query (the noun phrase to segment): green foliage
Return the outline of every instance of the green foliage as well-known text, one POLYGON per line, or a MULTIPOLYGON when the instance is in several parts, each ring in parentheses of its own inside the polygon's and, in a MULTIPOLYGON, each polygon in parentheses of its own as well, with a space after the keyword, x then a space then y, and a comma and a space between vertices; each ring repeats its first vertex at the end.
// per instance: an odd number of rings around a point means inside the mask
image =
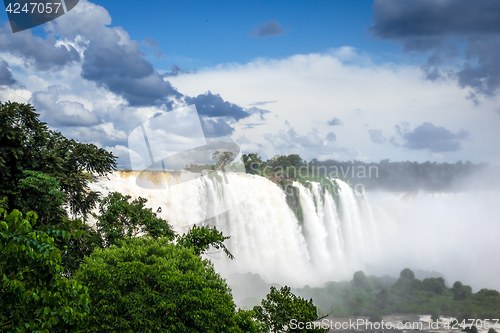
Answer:
POLYGON ((177 241, 178 245, 185 248, 192 248, 197 255, 205 253, 211 246, 217 249, 222 249, 227 256, 231 259, 234 259, 234 257, 229 251, 224 244, 223 241, 230 238, 223 236, 222 232, 218 231, 215 227, 212 228, 203 226, 201 227, 194 225, 187 233, 179 237, 177 241))
POLYGON ((439 295, 443 295, 448 289, 445 284, 443 278, 439 277, 440 278, 427 278, 422 281, 424 289, 424 290, 432 292, 439 295))
POLYGON ((438 311, 436 310, 434 310, 431 315, 431 320, 434 322, 439 321, 440 317, 440 315, 438 311))
POLYGON ((249 333, 261 333, 265 331, 264 325, 259 321, 255 319, 255 312, 252 310, 245 310, 239 309, 236 315, 236 321, 237 325, 241 330, 242 332, 249 333))
POLYGON ((75 237, 65 238, 56 238, 55 243, 56 247, 62 250, 62 264, 65 269, 65 273, 71 275, 78 267, 82 261, 84 256, 89 255, 99 243, 99 238, 97 233, 90 227, 79 220, 69 220, 66 211, 62 208, 65 203, 66 195, 60 189, 59 184, 55 178, 47 175, 38 171, 24 171, 23 174, 27 177, 20 180, 19 187, 23 197, 23 204, 25 209, 38 212, 38 217, 37 223, 40 230, 56 229, 73 235, 75 237))
POLYGON ((453 290, 454 296, 454 300, 463 300, 471 297, 472 293, 472 290, 470 286, 464 286, 460 281, 456 281, 453 285, 452 292, 453 290))
POLYGON ((470 306, 468 307, 462 311, 459 316, 457 316, 458 321, 461 322, 464 320, 475 319, 479 319, 477 312, 471 307, 470 306))
POLYGON ((0 302, 1 306, 0 319, 0 325, 2 331, 15 332, 71 332, 82 322, 89 311, 88 305, 90 301, 86 288, 74 280, 70 280, 62 275, 63 271, 61 263, 61 251, 55 247, 55 238, 72 238, 71 234, 59 230, 37 231, 33 230, 37 217, 36 213, 30 212, 24 217, 18 210, 14 210, 8 215, 5 209, 0 208, 0 302))
POLYGON ((217 170, 225 165, 229 165, 234 160, 235 156, 235 154, 229 151, 216 151, 213 155, 212 157, 215 163, 215 169, 217 170))
POLYGON ((101 244, 102 240, 101 236, 90 226, 79 220, 68 220, 56 227, 59 229, 75 236, 68 239, 60 238, 56 239, 56 247, 62 251, 62 264, 67 275, 70 276, 76 271, 86 256, 88 256, 101 244))
POLYGON ((38 223, 45 225, 51 225, 60 223, 63 219, 67 217, 66 211, 61 207, 65 204, 66 195, 60 190, 60 186, 56 179, 38 171, 32 171, 26 170, 22 172, 26 178, 21 179, 19 183, 19 189, 23 198, 24 208, 28 211, 35 211, 40 216, 38 223))
POLYGON ((362 271, 358 271, 354 273, 352 282, 354 287, 363 289, 367 291, 371 291, 373 289, 370 282, 362 271))
MULTIPOLYGON (((313 303, 312 299, 308 301, 293 294, 289 287, 285 286, 277 290, 274 286, 270 288, 270 292, 262 302, 260 306, 254 307, 255 318, 263 324, 266 332, 291 332, 290 323, 292 319, 302 323, 311 322, 318 319, 317 308, 313 303)), ((313 332, 326 332, 323 329, 318 328, 314 329, 305 329, 301 330, 297 329, 292 331, 313 332)))
POLYGON ((263 173, 263 167, 265 166, 265 162, 257 155, 259 154, 245 154, 242 156, 244 163, 246 173, 251 174, 255 174, 262 175, 263 173))
MULTIPOLYGON (((236 321, 235 307, 229 288, 221 277, 215 272, 211 263, 194 254, 192 249, 185 249, 170 243, 168 239, 135 238, 106 249, 97 249, 80 268, 75 278, 89 287, 89 291, 92 301, 91 313, 85 327, 81 328, 87 332, 239 332, 236 321)), ((240 320, 245 322, 245 317, 242 313, 240 320)))
POLYGON ((375 306, 381 309, 383 309, 387 307, 389 303, 389 292, 387 288, 383 288, 381 291, 376 294, 375 301, 375 306))
POLYGON ((59 133, 49 130, 46 124, 39 120, 34 108, 28 104, 10 103, 0 103, 0 166, 0 197, 7 196, 9 208, 28 212, 28 206, 33 204, 33 194, 37 183, 51 182, 39 174, 28 174, 31 179, 21 184, 21 180, 26 178, 26 171, 37 171, 54 178, 60 186, 61 191, 65 193, 65 202, 70 210, 75 215, 87 215, 97 202, 97 193, 90 191, 88 184, 89 178, 86 172, 103 175, 115 169, 116 165, 115 158, 111 153, 92 144, 84 144, 66 138, 59 133), (30 187, 30 191, 24 192, 30 187))
POLYGON ((370 315, 369 320, 369 321, 373 323, 378 322, 378 323, 382 322, 383 318, 379 313, 375 312, 374 312, 370 315))
POLYGON ((299 155, 295 154, 290 154, 292 155, 284 156, 286 155, 278 156, 278 155, 269 160, 268 163, 273 169, 281 168, 286 170, 288 167, 292 167, 299 168, 299 167, 304 165, 305 163, 299 155))
POLYGON ((127 195, 123 195, 117 192, 112 192, 106 197, 99 200, 99 214, 93 214, 97 220, 96 225, 98 234, 101 236, 102 240, 100 244, 101 247, 108 247, 116 244, 120 240, 126 238, 136 237, 140 235, 146 235, 155 238, 166 238, 171 240, 176 236, 168 222, 160 218, 149 208, 145 208, 144 204, 147 202, 147 199, 140 197, 130 202, 131 197, 127 195))
POLYGON ((400 273, 400 278, 402 279, 411 281, 415 279, 415 275, 413 271, 408 268, 404 268, 400 273))

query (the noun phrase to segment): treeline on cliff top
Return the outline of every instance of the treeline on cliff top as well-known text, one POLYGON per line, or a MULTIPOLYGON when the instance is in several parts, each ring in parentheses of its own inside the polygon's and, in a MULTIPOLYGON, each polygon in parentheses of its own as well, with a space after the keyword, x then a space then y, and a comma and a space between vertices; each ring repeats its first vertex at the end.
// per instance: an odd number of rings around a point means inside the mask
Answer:
POLYGON ((345 161, 328 160, 322 161, 315 159, 308 162, 296 154, 277 156, 267 160, 263 160, 256 154, 245 154, 243 159, 247 173, 260 175, 264 177, 295 180, 306 179, 321 181, 324 177, 345 179, 354 185, 363 184, 366 189, 376 189, 394 191, 416 191, 421 189, 431 191, 447 191, 457 189, 461 181, 487 168, 488 163, 474 164, 469 161, 452 163, 422 162, 424 163, 406 161, 402 162, 392 162, 386 159, 379 162, 345 161))

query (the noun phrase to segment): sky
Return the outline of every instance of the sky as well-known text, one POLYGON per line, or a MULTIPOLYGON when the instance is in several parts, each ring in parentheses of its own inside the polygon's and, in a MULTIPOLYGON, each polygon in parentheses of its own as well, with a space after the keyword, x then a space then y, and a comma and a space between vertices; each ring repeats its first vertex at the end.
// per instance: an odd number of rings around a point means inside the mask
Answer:
POLYGON ((265 158, 283 154, 297 154, 306 159, 360 160, 374 163, 386 158, 393 161, 484 162, 500 165, 500 106, 498 97, 500 84, 500 2, 483 0, 357 1, 168 1, 133 2, 129 1, 82 1, 74 9, 54 20, 29 30, 12 33, 6 13, 0 15, 0 102, 13 101, 32 104, 51 128, 69 137, 108 149, 118 156, 120 168, 130 168, 128 137, 141 124, 185 106, 196 105, 204 135, 211 141, 236 142, 244 153, 256 153, 265 158))

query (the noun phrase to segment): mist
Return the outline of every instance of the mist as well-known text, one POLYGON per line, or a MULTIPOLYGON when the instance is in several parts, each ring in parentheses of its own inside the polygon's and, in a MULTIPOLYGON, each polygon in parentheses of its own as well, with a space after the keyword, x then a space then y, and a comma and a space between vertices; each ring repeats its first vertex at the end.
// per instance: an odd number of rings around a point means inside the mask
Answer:
POLYGON ((260 300, 268 291, 271 284, 300 288, 305 286, 320 287, 331 281, 351 280, 354 272, 362 270, 368 275, 385 275, 398 276, 400 271, 407 267, 426 276, 443 276, 449 286, 458 281, 471 286, 475 291, 483 288, 500 289, 500 265, 496 259, 500 254, 500 247, 496 246, 500 228, 498 224, 500 191, 487 169, 462 181, 449 192, 401 192, 363 191, 361 187, 354 189, 341 180, 334 180, 337 191, 324 190, 320 184, 312 182, 307 187, 295 181, 297 208, 290 207, 283 189, 268 179, 255 175, 228 173, 226 182, 211 178, 203 177, 175 186, 168 185, 161 190, 136 187, 137 175, 119 171, 92 184, 92 189, 101 191, 104 195, 113 190, 136 197, 146 197, 151 208, 162 208, 160 216, 168 220, 178 233, 184 233, 194 224, 215 226, 230 238, 225 243, 236 259, 230 261, 223 253, 213 250, 205 255, 232 287, 235 300, 240 306, 260 300))

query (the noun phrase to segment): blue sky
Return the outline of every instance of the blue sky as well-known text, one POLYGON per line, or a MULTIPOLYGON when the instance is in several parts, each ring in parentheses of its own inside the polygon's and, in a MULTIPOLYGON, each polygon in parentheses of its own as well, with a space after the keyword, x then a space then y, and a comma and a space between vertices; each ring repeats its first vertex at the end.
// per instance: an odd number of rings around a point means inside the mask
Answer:
POLYGON ((304 158, 375 161, 383 159, 448 162, 464 161, 500 163, 499 139, 500 111, 498 96, 500 85, 500 3, 485 0, 401 1, 394 0, 356 1, 269 1, 235 2, 180 1, 176 2, 89 1, 82 0, 72 11, 44 25, 13 34, 3 13, 0 34, 0 100, 32 103, 50 127, 76 139, 105 147, 120 157, 120 165, 126 167, 129 159, 128 136, 137 126, 157 116, 188 105, 196 105, 204 133, 211 140, 236 142, 245 153, 258 153, 267 159, 277 154, 299 153, 304 158))
POLYGON ((360 1, 253 1, 249 2, 221 1, 216 2, 198 1, 151 1, 145 6, 138 6, 132 1, 100 1, 96 3, 105 7, 113 15, 113 24, 123 26, 131 35, 132 39, 141 40, 146 36, 154 38, 164 53, 166 59, 157 62, 159 67, 168 67, 174 63, 185 68, 212 66, 222 63, 233 62, 246 63, 257 57, 281 58, 297 54, 322 52, 332 47, 348 45, 368 51, 383 58, 401 50, 395 44, 375 42, 368 31, 372 15, 371 1, 360 1), (248 36, 254 28, 272 19, 278 20, 284 31, 283 35, 266 38, 252 38, 248 36))

